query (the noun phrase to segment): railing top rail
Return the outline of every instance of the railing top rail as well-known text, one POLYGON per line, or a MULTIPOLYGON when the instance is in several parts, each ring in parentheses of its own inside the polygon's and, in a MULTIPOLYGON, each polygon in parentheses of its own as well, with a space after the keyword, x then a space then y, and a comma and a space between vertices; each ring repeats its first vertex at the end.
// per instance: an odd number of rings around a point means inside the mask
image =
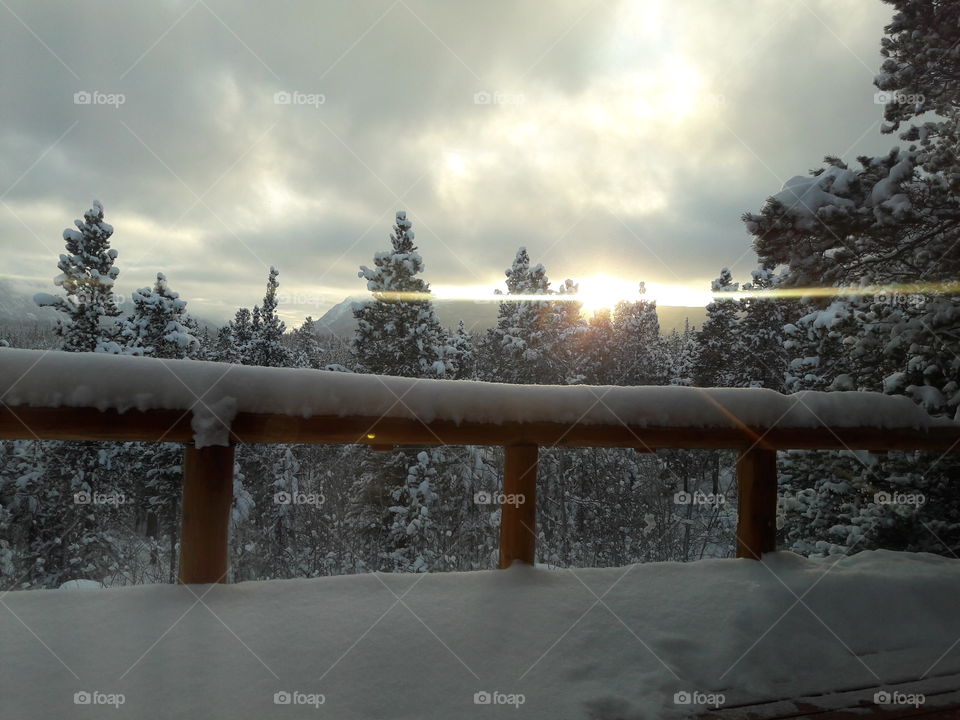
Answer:
POLYGON ((638 449, 679 448, 824 448, 949 450, 960 444, 960 423, 932 417, 905 397, 855 392, 805 392, 787 395, 761 389, 662 387, 544 386, 416 379, 283 368, 265 368, 186 360, 165 360, 95 354, 2 349, 0 359, 0 437, 85 440, 195 441, 199 446, 244 442, 309 442, 391 444, 524 444, 634 447, 638 449))

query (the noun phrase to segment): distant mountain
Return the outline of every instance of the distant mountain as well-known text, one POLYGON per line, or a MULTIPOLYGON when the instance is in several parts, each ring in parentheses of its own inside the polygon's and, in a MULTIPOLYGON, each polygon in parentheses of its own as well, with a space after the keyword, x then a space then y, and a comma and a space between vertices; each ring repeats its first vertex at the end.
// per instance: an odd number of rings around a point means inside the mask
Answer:
MULTIPOLYGON (((51 327, 55 325, 59 314, 57 310, 49 307, 38 307, 33 298, 34 294, 41 292, 62 296, 63 292, 50 283, 33 282, 0 277, 0 325, 11 326, 37 325, 43 327, 51 327)), ((212 334, 216 333, 219 325, 206 319, 193 316, 202 328, 207 328, 212 334)), ((129 314, 134 308, 131 299, 126 299, 118 306, 122 313, 129 314)))
POLYGON ((8 278, 0 278, 0 322, 7 324, 36 323, 50 326, 54 325, 58 314, 56 310, 48 307, 42 308, 37 306, 33 299, 33 295, 38 292, 50 291, 49 284, 32 283, 8 278))
MULTIPOLYGON (((499 307, 499 300, 457 300, 439 299, 433 301, 438 316, 442 324, 450 328, 455 328, 459 320, 463 320, 467 329, 476 332, 481 332, 495 325, 499 307)), ((332 307, 317 321, 320 331, 340 336, 351 336, 357 326, 352 312, 369 298, 363 297, 351 296, 332 307)), ((675 328, 682 330, 686 321, 696 328, 701 327, 706 316, 705 307, 658 306, 658 315, 661 327, 661 332, 666 333, 675 328)))

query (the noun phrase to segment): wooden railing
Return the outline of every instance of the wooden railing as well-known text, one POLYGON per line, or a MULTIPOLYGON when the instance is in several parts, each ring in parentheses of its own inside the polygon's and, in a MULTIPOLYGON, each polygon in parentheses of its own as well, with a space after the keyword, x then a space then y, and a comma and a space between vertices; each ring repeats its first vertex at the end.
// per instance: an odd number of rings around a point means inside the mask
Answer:
MULTIPOLYGON (((491 445, 504 447, 503 495, 523 495, 524 503, 501 505, 500 568, 515 562, 535 562, 537 468, 539 447, 628 447, 644 453, 667 448, 738 450, 736 472, 739 492, 736 556, 757 559, 776 548, 777 449, 918 450, 952 451, 960 447, 960 425, 941 422, 918 428, 914 419, 905 420, 902 427, 866 427, 852 426, 783 427, 778 420, 762 426, 742 424, 734 418, 726 427, 663 426, 625 422, 487 422, 358 415, 299 417, 273 413, 238 412, 229 423, 230 445, 195 447, 190 409, 100 410, 93 407, 44 407, 0 402, 0 438, 81 441, 185 442, 181 538, 180 583, 225 582, 228 574, 228 538, 236 443, 307 443, 366 444, 382 450, 401 445, 491 445)), ((724 390, 723 398, 738 398, 737 391, 724 390)), ((501 393, 511 393, 502 386, 489 386, 501 393)), ((396 394, 382 381, 383 393, 396 394)), ((894 398, 877 398, 878 406, 894 398)), ((145 371, 145 388, 152 380, 145 371)), ((144 371, 157 367, 143 364, 144 371)))

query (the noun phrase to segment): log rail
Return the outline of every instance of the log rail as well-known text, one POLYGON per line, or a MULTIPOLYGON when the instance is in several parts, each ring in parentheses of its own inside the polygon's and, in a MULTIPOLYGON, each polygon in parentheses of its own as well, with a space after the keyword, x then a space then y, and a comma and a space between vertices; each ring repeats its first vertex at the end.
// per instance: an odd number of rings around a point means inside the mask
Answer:
POLYGON ((852 427, 752 427, 745 425, 713 428, 632 426, 624 424, 574 424, 554 422, 496 423, 438 421, 424 422, 414 418, 346 416, 297 417, 273 414, 238 413, 230 425, 231 446, 194 447, 190 410, 102 411, 95 408, 8 406, 0 402, 0 438, 76 441, 182 442, 185 446, 181 539, 180 583, 214 583, 227 581, 228 523, 232 492, 235 443, 301 443, 366 444, 382 450, 398 445, 491 445, 505 448, 503 496, 523 499, 501 506, 500 567, 507 567, 514 561, 534 563, 537 459, 540 447, 629 447, 645 453, 667 448, 736 450, 740 453, 736 471, 739 491, 737 557, 758 559, 775 548, 775 524, 777 489, 776 450, 795 449, 922 450, 949 452, 960 449, 960 425, 935 425, 928 429, 852 427))

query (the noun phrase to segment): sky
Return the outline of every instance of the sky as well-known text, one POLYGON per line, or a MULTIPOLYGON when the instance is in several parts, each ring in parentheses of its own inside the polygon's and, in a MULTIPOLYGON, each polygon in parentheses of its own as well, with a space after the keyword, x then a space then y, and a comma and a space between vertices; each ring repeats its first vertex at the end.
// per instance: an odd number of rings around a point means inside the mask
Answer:
POLYGON ((271 264, 280 270, 282 313, 291 324, 365 288, 356 271, 386 247, 396 210, 408 211, 426 267, 425 278, 440 295, 473 297, 503 286, 503 273, 522 244, 556 285, 572 277, 606 298, 646 282, 649 294, 664 304, 699 304, 722 266, 743 282, 756 262, 739 215, 756 210, 792 176, 805 174, 830 153, 853 162, 858 155, 886 153, 895 139, 878 134, 882 108, 873 101, 879 42, 892 11, 879 0, 378 0, 323 2, 230 3, 225 0, 39 3, 28 0, 0 0, 0 276, 51 291, 64 229, 98 198, 115 230, 119 295, 148 284, 160 270, 197 315, 218 321, 260 301, 271 264))

